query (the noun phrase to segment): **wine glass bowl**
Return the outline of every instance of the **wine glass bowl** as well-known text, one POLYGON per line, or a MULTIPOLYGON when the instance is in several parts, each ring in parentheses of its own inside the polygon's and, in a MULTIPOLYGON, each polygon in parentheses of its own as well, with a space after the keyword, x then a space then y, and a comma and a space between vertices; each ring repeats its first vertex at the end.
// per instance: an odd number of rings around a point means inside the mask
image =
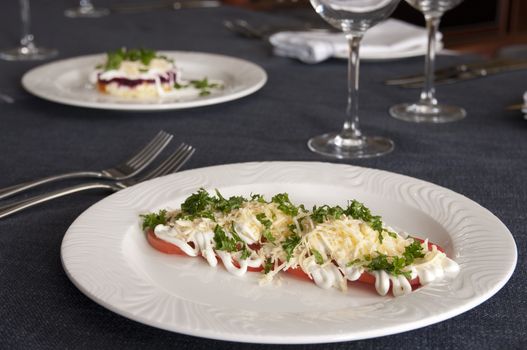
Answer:
POLYGON ((389 139, 378 136, 365 136, 359 128, 359 60, 360 43, 365 32, 379 22, 385 19, 394 11, 400 0, 310 0, 313 7, 320 16, 331 25, 344 32, 349 44, 348 75, 348 96, 345 122, 341 131, 328 133, 313 137, 308 142, 309 149, 323 155, 343 159, 367 158, 387 154, 393 150, 395 144, 389 139))
POLYGON ((436 35, 438 31, 440 20, 444 12, 460 4, 464 0, 404 0, 410 5, 423 13, 426 21, 428 32, 428 40, 427 53, 425 59, 425 80, 423 89, 421 93, 419 101, 412 103, 405 103, 396 105, 390 108, 389 112, 392 117, 402 120, 412 122, 418 122, 441 123, 456 121, 462 119, 466 116, 466 112, 463 108, 455 106, 440 104, 435 97, 434 78, 434 71, 436 51, 436 35))

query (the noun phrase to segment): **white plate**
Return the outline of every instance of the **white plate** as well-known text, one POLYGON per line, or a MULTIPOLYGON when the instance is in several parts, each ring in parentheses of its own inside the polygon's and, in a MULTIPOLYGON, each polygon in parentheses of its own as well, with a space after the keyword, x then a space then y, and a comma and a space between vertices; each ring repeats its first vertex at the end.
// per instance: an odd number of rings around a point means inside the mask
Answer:
POLYGON ((502 222, 487 210, 465 197, 442 187, 413 178, 388 172, 339 164, 306 162, 266 162, 225 165, 191 170, 152 180, 114 194, 94 205, 77 218, 65 234, 61 251, 63 266, 71 281, 85 294, 99 304, 130 319, 171 331, 197 336, 232 341, 263 343, 314 343, 344 341, 382 336, 414 329, 445 320, 473 308, 495 294, 509 279, 516 265, 517 253, 514 239, 502 222), (217 188, 225 195, 260 193, 269 196, 286 190, 294 202, 309 205, 325 203, 345 205, 348 199, 355 198, 363 202, 388 223, 421 237, 425 236, 446 249, 447 254, 460 264, 461 271, 456 280, 423 287, 408 295, 396 298, 379 296, 370 285, 351 288, 345 293, 335 290, 324 290, 311 283, 284 276, 280 285, 259 286, 257 272, 236 278, 221 267, 212 268, 203 259, 162 254, 150 247, 139 227, 139 214, 167 207, 177 208, 183 199, 200 187, 211 189, 217 188))
POLYGON ((137 102, 106 95, 99 93, 93 85, 89 83, 89 78, 95 66, 105 61, 105 54, 89 55, 52 62, 35 68, 26 73, 22 79, 22 84, 27 91, 44 99, 59 103, 82 107, 103 109, 145 111, 154 110, 166 110, 196 107, 226 102, 246 96, 260 89, 267 81, 266 72, 260 67, 250 62, 237 58, 214 54, 193 52, 166 51, 160 53, 175 59, 176 65, 181 69, 183 79, 187 80, 208 78, 223 81, 225 89, 214 91, 209 96, 182 98, 178 100, 166 98, 162 100, 149 102, 137 102))

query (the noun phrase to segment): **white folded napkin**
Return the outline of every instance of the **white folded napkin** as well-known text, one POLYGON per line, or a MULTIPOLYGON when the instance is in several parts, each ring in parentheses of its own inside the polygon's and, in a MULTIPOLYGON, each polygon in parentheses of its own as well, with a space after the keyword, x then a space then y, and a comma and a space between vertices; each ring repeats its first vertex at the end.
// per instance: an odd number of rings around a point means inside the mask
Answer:
MULTIPOLYGON (((272 35, 269 39, 274 48, 274 54, 281 56, 296 58, 306 63, 317 63, 327 59, 333 56, 346 56, 348 51, 348 44, 344 34, 340 33, 305 31, 298 32, 280 32, 272 35)), ((421 47, 426 47, 427 43, 427 29, 394 19, 389 19, 380 23, 367 31, 362 41, 360 50, 361 56, 375 55, 378 56, 385 52, 389 54, 398 51, 404 51, 421 47)), ((439 32, 437 39, 440 41, 442 37, 439 32)))

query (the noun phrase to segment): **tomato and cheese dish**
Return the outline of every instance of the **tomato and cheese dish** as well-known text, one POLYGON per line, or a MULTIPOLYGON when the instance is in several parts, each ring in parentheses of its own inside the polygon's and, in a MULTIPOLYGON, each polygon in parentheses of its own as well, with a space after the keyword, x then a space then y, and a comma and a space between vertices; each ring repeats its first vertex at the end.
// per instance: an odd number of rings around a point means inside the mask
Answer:
POLYGON ((122 48, 113 52, 108 52, 105 62, 97 66, 91 79, 96 86, 99 92, 117 97, 129 99, 144 100, 158 99, 164 97, 204 96, 210 94, 212 90, 221 87, 221 82, 209 82, 207 78, 199 80, 183 80, 174 60, 164 55, 159 54, 153 50, 143 49, 128 49, 122 48))
POLYGON ((424 240, 397 233, 383 223, 380 217, 373 215, 369 209, 356 200, 349 201, 347 207, 322 205, 308 210, 302 205, 294 205, 286 193, 276 194, 269 202, 262 195, 252 195, 249 199, 241 196, 223 197, 217 190, 214 196, 201 189, 184 200, 180 209, 170 211, 166 210, 142 215, 142 227, 151 246, 164 253, 203 257, 212 267, 221 262, 230 273, 240 276, 249 271, 261 271, 263 283, 269 282, 280 272, 291 273, 311 280, 319 287, 346 290, 350 281, 359 281, 374 284, 379 295, 386 295, 390 289, 394 296, 408 294, 416 287, 456 276, 460 267, 436 245, 424 240))

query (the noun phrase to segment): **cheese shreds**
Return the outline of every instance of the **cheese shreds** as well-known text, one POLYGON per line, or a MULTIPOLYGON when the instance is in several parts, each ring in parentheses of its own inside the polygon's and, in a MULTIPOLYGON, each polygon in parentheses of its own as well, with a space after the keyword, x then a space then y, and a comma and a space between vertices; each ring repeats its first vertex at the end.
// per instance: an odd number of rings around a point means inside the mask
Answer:
POLYGON ((310 212, 302 206, 293 206, 286 194, 276 195, 270 203, 257 194, 250 199, 239 197, 224 198, 218 191, 216 198, 202 189, 186 200, 181 209, 159 215, 149 214, 144 216, 144 222, 156 227, 150 227, 158 238, 179 246, 184 251, 194 255, 203 255, 211 265, 215 265, 219 256, 229 272, 242 276, 248 268, 262 266, 263 270, 261 283, 269 283, 282 271, 290 269, 300 269, 320 287, 346 289, 348 280, 357 280, 365 271, 377 278, 376 289, 383 296, 392 284, 394 295, 407 294, 411 289, 409 280, 418 276, 422 285, 457 274, 459 266, 433 245, 429 248, 428 240, 421 242, 404 234, 398 234, 384 224, 378 225, 380 218, 372 215, 369 210, 356 200, 347 208, 323 206, 315 213, 316 207, 310 212), (154 222, 147 215, 154 215, 153 218, 166 218, 164 222, 154 222))

